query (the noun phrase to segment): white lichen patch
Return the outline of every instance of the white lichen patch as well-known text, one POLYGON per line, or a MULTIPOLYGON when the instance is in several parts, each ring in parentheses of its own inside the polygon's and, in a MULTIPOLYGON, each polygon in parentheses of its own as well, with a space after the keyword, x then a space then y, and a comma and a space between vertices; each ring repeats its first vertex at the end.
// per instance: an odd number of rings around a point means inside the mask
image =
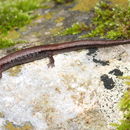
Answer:
POLYGON ((129 75, 130 65, 129 60, 127 60, 128 53, 122 47, 118 49, 121 54, 126 52, 126 55, 121 55, 121 59, 125 56, 126 61, 118 60, 117 53, 116 51, 117 47, 112 47, 114 48, 100 49, 97 53, 96 59, 97 58, 111 61, 110 64, 105 66, 93 62, 93 56, 89 56, 86 54, 88 50, 67 53, 54 56, 55 62, 55 67, 51 68, 47 68, 48 59, 44 59, 23 65, 20 72, 15 76, 11 76, 8 71, 4 72, 1 80, 0 78, 0 111, 4 116, 0 118, 0 128, 3 129, 7 121, 12 122, 14 125, 23 126, 24 123, 28 122, 32 125, 34 129, 39 130, 73 130, 107 130, 111 129, 110 123, 117 122, 120 118, 122 114, 118 109, 118 102, 126 88, 127 87, 122 85, 121 79, 119 79, 114 75, 108 73, 117 67, 125 74, 123 75, 129 75), (109 90, 104 87, 103 83, 100 78, 103 74, 107 74, 108 76, 112 78, 115 83, 115 87, 113 89, 109 90))

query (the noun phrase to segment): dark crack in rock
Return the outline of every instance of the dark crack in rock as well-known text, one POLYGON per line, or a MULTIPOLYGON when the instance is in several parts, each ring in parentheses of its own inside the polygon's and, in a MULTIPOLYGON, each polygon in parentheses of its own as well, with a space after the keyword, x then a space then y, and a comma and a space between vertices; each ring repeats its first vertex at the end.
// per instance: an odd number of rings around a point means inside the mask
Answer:
POLYGON ((105 74, 101 76, 101 81, 103 81, 104 87, 107 89, 113 89, 115 85, 115 84, 112 78, 108 77, 109 76, 105 74))

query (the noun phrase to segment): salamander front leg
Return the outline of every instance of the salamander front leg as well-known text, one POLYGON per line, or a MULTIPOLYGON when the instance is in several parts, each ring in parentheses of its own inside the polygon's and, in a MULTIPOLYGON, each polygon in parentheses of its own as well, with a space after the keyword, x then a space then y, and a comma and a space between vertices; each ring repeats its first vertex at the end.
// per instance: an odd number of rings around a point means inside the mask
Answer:
POLYGON ((49 62, 48 67, 50 68, 51 66, 51 68, 55 66, 54 63, 55 62, 53 57, 54 56, 50 55, 47 57, 49 58, 49 62))
POLYGON ((0 65, 0 78, 2 78, 2 67, 0 65))
POLYGON ((0 72, 0 80, 2 77, 2 72, 0 72))

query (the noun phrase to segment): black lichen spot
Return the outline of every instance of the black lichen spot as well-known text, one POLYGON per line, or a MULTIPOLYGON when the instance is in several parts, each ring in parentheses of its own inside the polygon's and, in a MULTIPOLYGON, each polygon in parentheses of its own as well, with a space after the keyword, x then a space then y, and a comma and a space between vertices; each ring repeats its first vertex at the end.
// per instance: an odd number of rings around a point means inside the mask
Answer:
POLYGON ((94 62, 97 63, 98 63, 104 66, 107 65, 109 65, 109 61, 106 61, 98 60, 95 58, 97 54, 96 53, 98 49, 99 48, 89 48, 91 49, 87 49, 90 51, 86 54, 88 55, 92 55, 93 59, 94 62))
POLYGON ((115 84, 112 78, 109 78, 108 75, 105 74, 101 76, 101 81, 103 81, 104 86, 106 89, 110 89, 114 88, 115 84))
POLYGON ((121 58, 117 59, 117 60, 121 61, 123 59, 121 58))
POLYGON ((93 57, 93 61, 96 63, 98 63, 104 66, 107 65, 109 65, 109 61, 106 61, 98 60, 94 58, 93 57))
POLYGON ((96 48, 91 48, 87 50, 90 51, 86 54, 89 55, 95 54, 98 49, 96 48))
POLYGON ((123 76, 123 71, 122 73, 119 69, 115 69, 111 71, 110 70, 109 74, 112 74, 116 76, 123 76))

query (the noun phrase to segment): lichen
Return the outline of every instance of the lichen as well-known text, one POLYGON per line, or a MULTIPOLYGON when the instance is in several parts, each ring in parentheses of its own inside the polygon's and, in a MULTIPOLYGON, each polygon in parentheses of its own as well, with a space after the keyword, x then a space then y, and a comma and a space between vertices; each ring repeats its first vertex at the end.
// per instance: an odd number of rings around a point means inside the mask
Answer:
POLYGON ((9 74, 9 75, 13 76, 17 76, 21 71, 21 66, 16 66, 8 70, 9 74))
POLYGON ((48 20, 49 20, 53 17, 54 13, 55 12, 49 12, 41 16, 42 17, 48 20))
POLYGON ((63 22, 62 21, 66 18, 63 17, 59 17, 54 21, 57 23, 63 22))
POLYGON ((76 10, 81 11, 83 12, 88 11, 94 7, 98 1, 99 0, 77 0, 77 4, 76 5, 72 10, 76 10))
POLYGON ((50 34, 54 35, 55 37, 58 33, 59 32, 64 28, 61 26, 57 27, 56 27, 49 30, 50 34))
POLYGON ((0 118, 4 118, 4 113, 0 112, 0 118))
POLYGON ((117 4, 122 7, 127 7, 129 3, 128 0, 109 0, 113 3, 112 4, 116 5, 117 4))
POLYGON ((68 3, 74 1, 72 0, 52 0, 57 4, 63 4, 68 3))
POLYGON ((5 126, 4 126, 6 130, 33 130, 34 129, 33 126, 29 123, 25 123, 25 124, 21 126, 17 126, 12 123, 13 122, 8 122, 8 120, 5 126))

